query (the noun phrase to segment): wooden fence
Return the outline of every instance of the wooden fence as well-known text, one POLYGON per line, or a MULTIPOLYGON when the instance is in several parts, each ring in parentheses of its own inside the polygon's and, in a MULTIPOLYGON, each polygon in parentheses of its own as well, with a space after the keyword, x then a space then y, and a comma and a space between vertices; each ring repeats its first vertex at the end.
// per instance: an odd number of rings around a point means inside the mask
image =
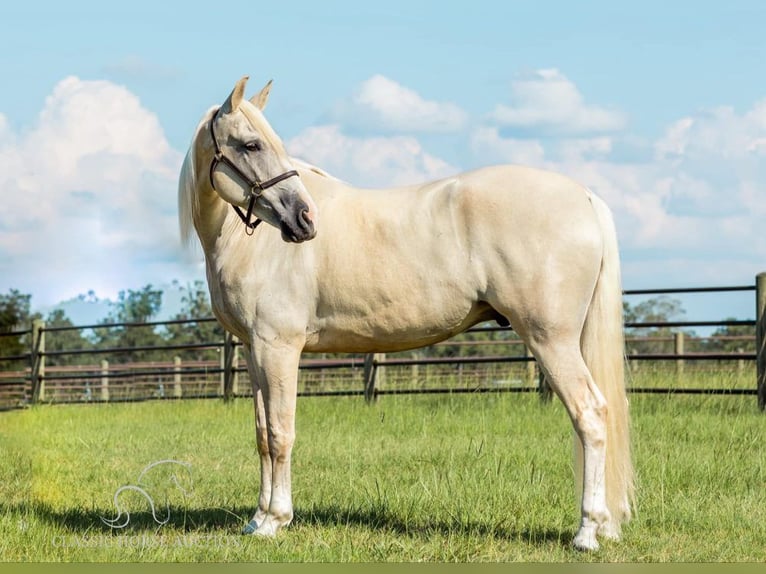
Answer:
MULTIPOLYGON (((0 334, 4 336, 26 337, 30 342, 29 352, 21 355, 0 357, 0 409, 16 408, 39 402, 93 402, 243 396, 251 394, 237 340, 227 333, 222 340, 180 345, 58 351, 46 350, 46 337, 67 330, 101 328, 105 325, 48 328, 41 322, 35 322, 31 329, 0 334), (95 364, 60 366, 46 365, 48 358, 81 355, 117 356, 138 350, 162 351, 168 358, 164 360, 124 363, 102 360, 95 364), (190 350, 209 350, 219 355, 217 360, 183 360, 173 354, 190 350), (22 362, 29 366, 19 370, 1 370, 4 363, 22 362)), ((308 354, 300 363, 299 394, 303 396, 342 395, 362 395, 369 401, 386 394, 463 392, 538 392, 545 398, 551 394, 524 344, 508 328, 483 326, 469 330, 467 334, 484 333, 489 339, 479 341, 456 338, 413 353, 329 356, 308 354), (458 356, 440 356, 440 345, 459 350, 458 356)), ((630 384, 629 392, 735 394, 756 395, 761 410, 766 409, 766 273, 757 275, 755 285, 682 289, 626 290, 625 296, 747 291, 755 293, 756 320, 696 321, 625 323, 628 329, 665 327, 672 328, 742 326, 752 329, 752 335, 741 337, 743 347, 734 352, 702 352, 689 349, 710 337, 692 338, 680 330, 667 337, 649 339, 645 337, 627 338, 629 370, 635 380, 646 380, 646 363, 659 375, 660 384, 630 384), (701 365, 723 365, 737 382, 711 385, 700 384, 707 372, 701 365), (648 342, 666 345, 666 352, 631 353, 631 344, 648 342)), ((183 321, 110 325, 127 328, 214 321, 210 318, 183 321)))

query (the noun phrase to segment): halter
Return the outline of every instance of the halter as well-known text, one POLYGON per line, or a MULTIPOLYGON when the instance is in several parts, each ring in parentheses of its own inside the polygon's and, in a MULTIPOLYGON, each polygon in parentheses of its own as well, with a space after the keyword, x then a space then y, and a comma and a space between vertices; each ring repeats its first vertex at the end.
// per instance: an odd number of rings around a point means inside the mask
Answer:
POLYGON ((255 175, 253 180, 247 175, 230 159, 224 155, 218 143, 214 129, 214 123, 220 110, 220 107, 215 113, 210 121, 210 133, 215 149, 215 154, 210 166, 209 175, 211 185, 214 191, 215 187, 213 180, 213 174, 219 163, 223 163, 226 165, 245 182, 250 189, 249 193, 250 199, 246 214, 237 205, 232 205, 235 211, 245 225, 247 234, 252 235, 256 227, 263 221, 257 218, 251 222, 254 207, 258 198, 263 194, 264 190, 275 185, 280 182, 293 176, 299 177, 297 170, 289 170, 262 183, 255 175))

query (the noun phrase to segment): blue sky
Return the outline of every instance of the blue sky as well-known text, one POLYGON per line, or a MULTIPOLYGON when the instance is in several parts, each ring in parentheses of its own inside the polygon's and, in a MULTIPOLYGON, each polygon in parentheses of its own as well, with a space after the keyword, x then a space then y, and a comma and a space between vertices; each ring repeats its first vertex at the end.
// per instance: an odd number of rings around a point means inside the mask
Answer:
MULTIPOLYGON (((359 186, 382 186, 430 179, 496 162, 527 163, 563 172, 588 185, 605 198, 615 213, 622 249, 626 288, 751 283, 755 274, 766 269, 766 242, 759 236, 766 213, 766 38, 766 2, 475 1, 458 4, 432 1, 344 2, 150 2, 138 0, 120 3, 75 1, 9 4, 0 21, 0 64, 4 73, 0 101, 0 189, 5 199, 0 215, 0 293, 14 287, 33 294, 33 306, 45 306, 93 289, 100 297, 112 297, 121 289, 203 277, 198 259, 181 251, 175 220, 175 187, 179 165, 200 116, 211 105, 222 101, 240 76, 250 74, 250 93, 274 78, 267 116, 292 152, 359 186)), ((722 313, 752 316, 752 301, 745 300, 711 317, 703 308, 692 318, 717 318, 722 313)))

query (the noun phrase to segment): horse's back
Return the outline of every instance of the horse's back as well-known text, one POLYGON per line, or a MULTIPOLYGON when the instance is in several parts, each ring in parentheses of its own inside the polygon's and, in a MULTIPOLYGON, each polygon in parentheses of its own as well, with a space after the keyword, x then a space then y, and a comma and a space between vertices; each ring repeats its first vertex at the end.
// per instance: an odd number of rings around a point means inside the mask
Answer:
POLYGON ((590 198, 591 194, 587 188, 568 177, 558 173, 528 167, 512 165, 502 165, 481 168, 477 170, 466 172, 457 177, 464 200, 463 209, 469 214, 479 217, 482 222, 498 219, 514 224, 522 229, 528 225, 563 227, 563 221, 572 217, 591 218, 590 198))

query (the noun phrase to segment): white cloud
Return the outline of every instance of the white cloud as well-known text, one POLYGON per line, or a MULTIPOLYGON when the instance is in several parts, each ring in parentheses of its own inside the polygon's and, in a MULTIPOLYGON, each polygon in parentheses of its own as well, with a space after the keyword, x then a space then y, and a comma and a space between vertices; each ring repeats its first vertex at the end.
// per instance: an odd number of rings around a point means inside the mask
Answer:
POLYGON ((712 155, 726 159, 744 168, 752 162, 761 163, 766 155, 766 99, 754 105, 752 109, 742 114, 737 114, 733 108, 724 106, 709 110, 704 110, 693 116, 683 118, 672 124, 654 146, 659 159, 680 159, 686 161, 694 161, 712 155))
POLYGON ((582 95, 574 83, 556 69, 542 69, 514 80, 511 85, 510 104, 498 104, 491 115, 491 120, 504 127, 522 130, 536 134, 544 133, 563 134, 586 134, 612 132, 623 129, 627 122, 624 114, 616 110, 586 104, 582 95))
POLYGON ((685 117, 675 122, 668 127, 663 137, 655 143, 655 151, 658 158, 669 158, 675 156, 682 157, 686 150, 686 146, 688 141, 688 133, 693 125, 694 121, 691 117, 685 117))
POLYGON ((655 145, 657 163, 667 167, 668 202, 670 208, 692 214, 757 216, 766 212, 766 106, 765 99, 744 113, 739 114, 729 107, 721 107, 684 118, 670 126, 655 145))
POLYGON ((545 149, 541 142, 531 139, 523 139, 505 138, 501 136, 497 127, 479 127, 471 134, 470 143, 473 153, 478 157, 482 158, 485 163, 508 163, 533 166, 539 166, 545 163, 545 149))
POLYGON ((417 183, 451 175, 458 170, 439 158, 427 153, 422 147, 418 140, 410 136, 377 137, 359 138, 346 135, 338 125, 324 125, 309 128, 287 142, 286 146, 290 154, 315 164, 336 176, 358 186, 371 187, 383 187, 417 183))
POLYGON ((70 76, 59 83, 47 99, 34 127, 0 139, 0 189, 5 200, 0 216, 0 291, 14 287, 35 294, 34 304, 44 304, 91 289, 108 296, 123 288, 139 286, 157 277, 173 279, 173 261, 178 261, 180 249, 177 231, 175 190, 182 156, 170 147, 155 115, 144 108, 137 97, 124 88, 105 81, 86 81, 70 76))
POLYGON ((329 115, 332 121, 354 129, 378 131, 386 133, 452 132, 462 129, 467 121, 467 114, 459 107, 453 103, 428 100, 421 97, 417 92, 381 75, 374 75, 360 85, 351 98, 336 105, 329 115))
POLYGON ((0 146, 5 146, 10 144, 13 137, 7 118, 4 114, 0 113, 0 146))

